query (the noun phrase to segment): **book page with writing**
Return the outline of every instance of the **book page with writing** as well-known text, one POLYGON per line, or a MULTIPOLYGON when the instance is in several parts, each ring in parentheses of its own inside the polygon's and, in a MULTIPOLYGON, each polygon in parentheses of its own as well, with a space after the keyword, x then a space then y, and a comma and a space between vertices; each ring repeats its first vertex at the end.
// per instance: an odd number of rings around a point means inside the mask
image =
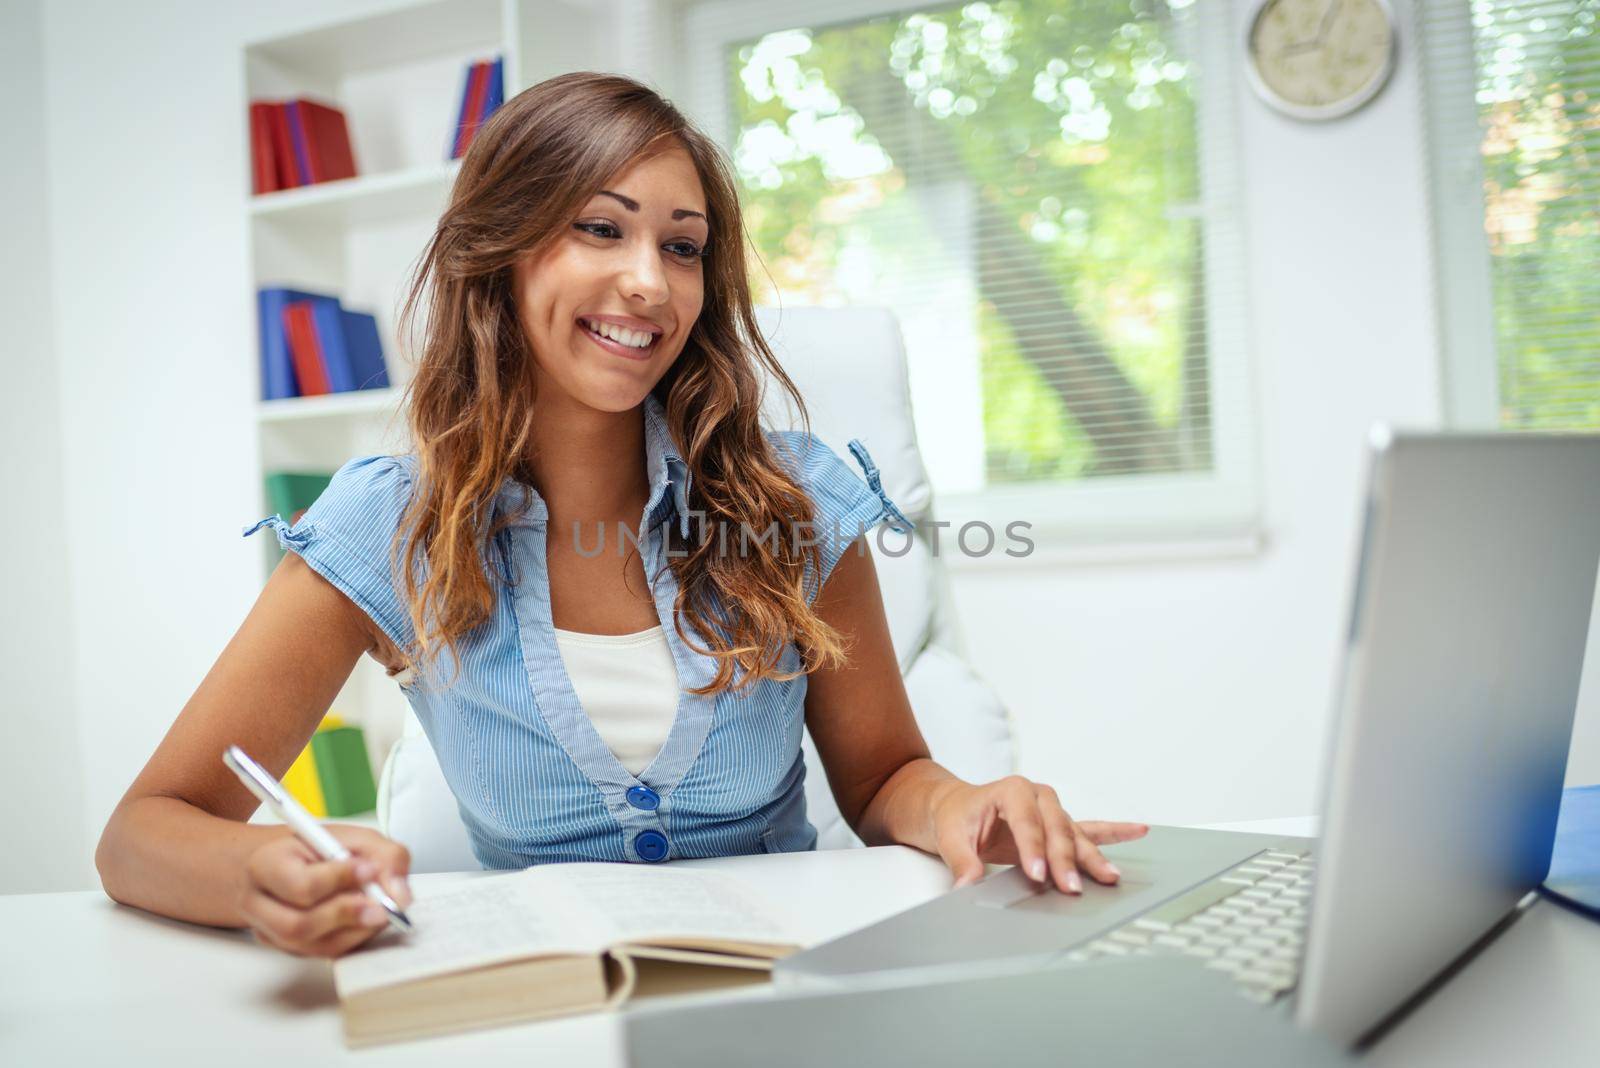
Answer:
POLYGON ((475 879, 462 886, 417 899, 407 910, 415 929, 406 935, 389 930, 334 963, 336 990, 341 998, 426 977, 541 955, 600 952, 616 937, 612 926, 586 906, 564 883, 556 880, 528 880, 526 872, 475 879))
POLYGON ((647 941, 661 938, 789 943, 798 941, 783 926, 777 906, 734 876, 706 870, 678 871, 662 867, 609 863, 578 863, 547 866, 549 870, 586 904, 610 920, 617 941, 647 941))

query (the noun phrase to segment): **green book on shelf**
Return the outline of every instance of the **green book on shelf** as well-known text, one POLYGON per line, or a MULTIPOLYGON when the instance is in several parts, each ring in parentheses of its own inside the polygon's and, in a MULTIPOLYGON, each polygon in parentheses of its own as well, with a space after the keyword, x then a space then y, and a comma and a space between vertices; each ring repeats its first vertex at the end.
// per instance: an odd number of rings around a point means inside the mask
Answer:
POLYGON ((294 523, 301 512, 310 507, 326 488, 331 480, 333 473, 315 472, 274 471, 267 474, 264 479, 268 504, 271 509, 289 523, 294 523))
POLYGON ((340 817, 374 811, 376 803, 376 790, 363 734, 358 727, 345 726, 316 731, 310 743, 328 817, 340 817))

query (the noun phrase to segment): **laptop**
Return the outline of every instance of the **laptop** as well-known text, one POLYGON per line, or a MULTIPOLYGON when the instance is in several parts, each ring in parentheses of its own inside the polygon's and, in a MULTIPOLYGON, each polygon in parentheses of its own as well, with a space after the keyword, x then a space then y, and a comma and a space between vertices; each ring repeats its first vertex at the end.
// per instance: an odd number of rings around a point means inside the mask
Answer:
MULTIPOLYGON (((1169 1008, 1173 982, 1212 984, 1238 1012, 1211 1015, 1213 1033, 1260 1031, 1243 1021, 1273 1013, 1299 1026, 1261 1033, 1316 1035, 1338 1051, 1368 1043, 1515 917, 1548 871, 1600 558, 1600 436, 1394 432, 1379 425, 1372 433, 1347 638, 1325 758, 1319 839, 1153 826, 1145 838, 1104 848, 1124 874, 1114 888, 1086 879, 1082 897, 1037 888, 1014 868, 777 963, 768 998, 631 1012, 625 1027, 638 1064, 651 1063, 650 1050, 714 1064, 716 1035, 727 1026, 781 1026, 784 1012, 811 1039, 837 1022, 861 1048, 889 1040, 900 1053, 951 1054, 951 992, 959 1003, 996 1005, 996 983, 1039 992, 1114 987, 1124 998, 1071 1019, 1073 1028, 1141 1027, 1169 1008), (907 1023, 886 1037, 867 1033, 902 1014, 907 1023)), ((1037 1026, 1049 1030, 1071 1014, 1046 1012, 1037 1026)), ((1179 1043, 1169 1055, 1194 1058, 1196 1047, 1179 1043)))

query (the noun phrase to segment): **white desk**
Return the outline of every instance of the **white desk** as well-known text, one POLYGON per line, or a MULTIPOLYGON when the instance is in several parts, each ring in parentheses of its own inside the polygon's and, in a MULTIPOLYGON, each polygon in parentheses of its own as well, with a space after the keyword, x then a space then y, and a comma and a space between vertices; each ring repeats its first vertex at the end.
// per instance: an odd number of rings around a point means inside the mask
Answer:
MULTIPOLYGON (((210 1068, 279 1068, 301 1064, 437 1065, 450 1062, 493 1064, 496 1056, 524 1064, 608 1066, 624 1064, 618 1017, 608 1013, 577 1016, 353 1051, 344 1048, 329 961, 298 958, 259 945, 248 932, 191 925, 116 904, 99 891, 0 896, 0 1065, 205 1064, 210 1068)), ((909 848, 894 847, 748 856, 674 863, 736 872, 775 900, 792 904, 798 930, 819 941, 865 926, 946 891, 953 881, 942 861, 909 848)), ((449 883, 488 873, 417 874, 410 881, 418 897, 449 883)))
MULTIPOLYGON (((362 1063, 436 1065, 446 1058, 495 1057, 544 1064, 622 1065, 623 1054, 617 1015, 591 1014, 354 1051, 344 1049, 328 962, 295 958, 256 944, 247 933, 176 922, 116 904, 98 892, 0 896, 0 939, 5 959, 0 975, 0 1064, 155 1064, 258 1065, 362 1063)), ((1374 1065, 1594 1065, 1600 1048, 1600 1015, 1591 1008, 1600 983, 1600 927, 1548 902, 1540 902, 1371 1051, 1364 1061, 1374 1065)), ((819 940, 860 927, 943 892, 952 880, 941 861, 902 846, 743 857, 678 863, 736 872, 792 906, 797 924, 819 940)), ((1226 824, 1227 829, 1309 834, 1309 820, 1226 824)), ((416 875, 412 885, 418 894, 485 873, 416 875)))

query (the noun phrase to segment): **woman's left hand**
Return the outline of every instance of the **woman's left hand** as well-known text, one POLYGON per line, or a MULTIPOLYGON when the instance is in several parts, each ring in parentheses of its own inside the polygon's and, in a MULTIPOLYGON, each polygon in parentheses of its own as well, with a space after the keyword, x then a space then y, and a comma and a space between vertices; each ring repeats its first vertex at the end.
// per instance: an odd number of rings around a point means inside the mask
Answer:
POLYGON ((1080 867, 1101 883, 1115 884, 1122 873, 1102 855, 1097 846, 1141 838, 1149 829, 1142 823, 1093 821, 1076 822, 1065 812, 1054 789, 1016 774, 988 784, 952 783, 936 796, 933 813, 934 833, 941 856, 956 875, 955 888, 975 882, 985 875, 985 863, 1016 864, 1037 883, 1050 877, 1062 892, 1082 893, 1080 867))

